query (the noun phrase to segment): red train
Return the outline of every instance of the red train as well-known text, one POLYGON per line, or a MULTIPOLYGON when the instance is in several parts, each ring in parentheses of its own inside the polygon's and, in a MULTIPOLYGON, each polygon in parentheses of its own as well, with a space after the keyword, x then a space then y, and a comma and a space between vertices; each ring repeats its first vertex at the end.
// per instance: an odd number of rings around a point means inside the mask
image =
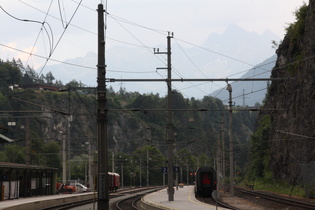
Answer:
POLYGON ((109 192, 113 192, 117 191, 117 190, 120 186, 120 175, 117 173, 108 172, 109 180, 109 192))
POLYGON ((198 169, 196 173, 195 184, 195 192, 201 196, 206 197, 210 197, 212 192, 217 189, 217 182, 216 171, 211 167, 202 167, 198 169))

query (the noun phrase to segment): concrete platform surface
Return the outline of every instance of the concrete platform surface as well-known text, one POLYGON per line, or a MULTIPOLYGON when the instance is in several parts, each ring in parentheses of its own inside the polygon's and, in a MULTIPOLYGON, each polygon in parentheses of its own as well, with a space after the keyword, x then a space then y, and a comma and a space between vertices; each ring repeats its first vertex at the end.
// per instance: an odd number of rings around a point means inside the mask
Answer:
POLYGON ((32 197, 15 199, 11 200, 1 201, 0 204, 0 210, 33 210, 45 208, 57 205, 58 204, 62 204, 66 203, 79 201, 91 199, 95 196, 91 191, 90 193, 70 194, 51 195, 47 196, 32 197))
POLYGON ((213 205, 206 204, 197 200, 195 197, 194 188, 194 186, 185 186, 182 188, 178 188, 178 190, 175 189, 174 200, 175 201, 168 201, 168 198, 167 189, 164 189, 147 195, 142 199, 146 204, 159 208, 163 209, 180 210, 203 210, 207 209, 207 210, 211 209, 216 210, 214 209, 218 209, 222 210, 227 208, 217 207, 213 205))

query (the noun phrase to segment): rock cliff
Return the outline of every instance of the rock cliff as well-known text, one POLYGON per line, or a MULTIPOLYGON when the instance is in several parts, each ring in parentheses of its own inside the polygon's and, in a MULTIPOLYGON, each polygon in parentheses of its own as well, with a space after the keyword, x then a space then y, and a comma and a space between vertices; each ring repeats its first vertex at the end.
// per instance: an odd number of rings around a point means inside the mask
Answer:
POLYGON ((270 168, 276 178, 288 180, 291 184, 296 184, 300 174, 300 165, 307 163, 315 158, 315 111, 314 113, 315 103, 315 1, 310 1, 308 5, 305 5, 295 12, 297 20, 287 28, 287 33, 282 42, 277 50, 278 59, 271 75, 272 78, 295 78, 291 80, 273 81, 270 85, 264 108, 276 110, 269 113, 271 118, 271 126, 269 142, 270 150, 270 168))

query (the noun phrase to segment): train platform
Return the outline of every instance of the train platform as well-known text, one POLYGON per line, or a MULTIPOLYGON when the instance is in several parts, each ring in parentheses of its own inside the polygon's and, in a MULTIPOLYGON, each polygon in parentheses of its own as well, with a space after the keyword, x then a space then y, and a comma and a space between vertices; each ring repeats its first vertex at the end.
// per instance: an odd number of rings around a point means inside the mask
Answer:
POLYGON ((195 198, 194 187, 194 186, 190 185, 192 186, 185 186, 182 188, 178 188, 178 190, 175 189, 174 197, 174 201, 168 201, 168 198, 167 189, 165 189, 146 195, 142 200, 145 204, 150 206, 153 208, 146 208, 149 209, 160 209, 181 210, 189 210, 196 209, 200 210, 207 209, 207 210, 212 209, 218 209, 222 210, 227 208, 225 208, 220 207, 216 208, 216 206, 207 204, 204 203, 199 201, 195 198))
POLYGON ((62 204, 79 201, 91 199, 93 199, 95 196, 92 191, 88 193, 72 194, 66 194, 54 195, 44 196, 32 197, 15 199, 3 201, 0 202, 0 210, 32 210, 45 208, 49 207, 54 206, 57 204, 62 204))

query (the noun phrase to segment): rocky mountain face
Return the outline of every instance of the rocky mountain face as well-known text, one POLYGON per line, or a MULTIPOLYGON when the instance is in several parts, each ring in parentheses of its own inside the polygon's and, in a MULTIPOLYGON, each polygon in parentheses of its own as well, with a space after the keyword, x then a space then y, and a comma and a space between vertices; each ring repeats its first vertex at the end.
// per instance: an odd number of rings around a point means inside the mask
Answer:
POLYGON ((290 183, 296 184, 301 174, 301 165, 308 163, 315 159, 315 114, 314 110, 315 98, 315 7, 315 1, 310 1, 308 6, 304 4, 296 13, 297 21, 288 27, 286 36, 276 52, 278 56, 275 67, 272 72, 271 78, 294 78, 290 80, 273 81, 269 87, 267 99, 264 108, 274 110, 269 113, 271 118, 271 127, 269 135, 270 159, 269 165, 275 177, 284 180, 289 180, 290 183))

